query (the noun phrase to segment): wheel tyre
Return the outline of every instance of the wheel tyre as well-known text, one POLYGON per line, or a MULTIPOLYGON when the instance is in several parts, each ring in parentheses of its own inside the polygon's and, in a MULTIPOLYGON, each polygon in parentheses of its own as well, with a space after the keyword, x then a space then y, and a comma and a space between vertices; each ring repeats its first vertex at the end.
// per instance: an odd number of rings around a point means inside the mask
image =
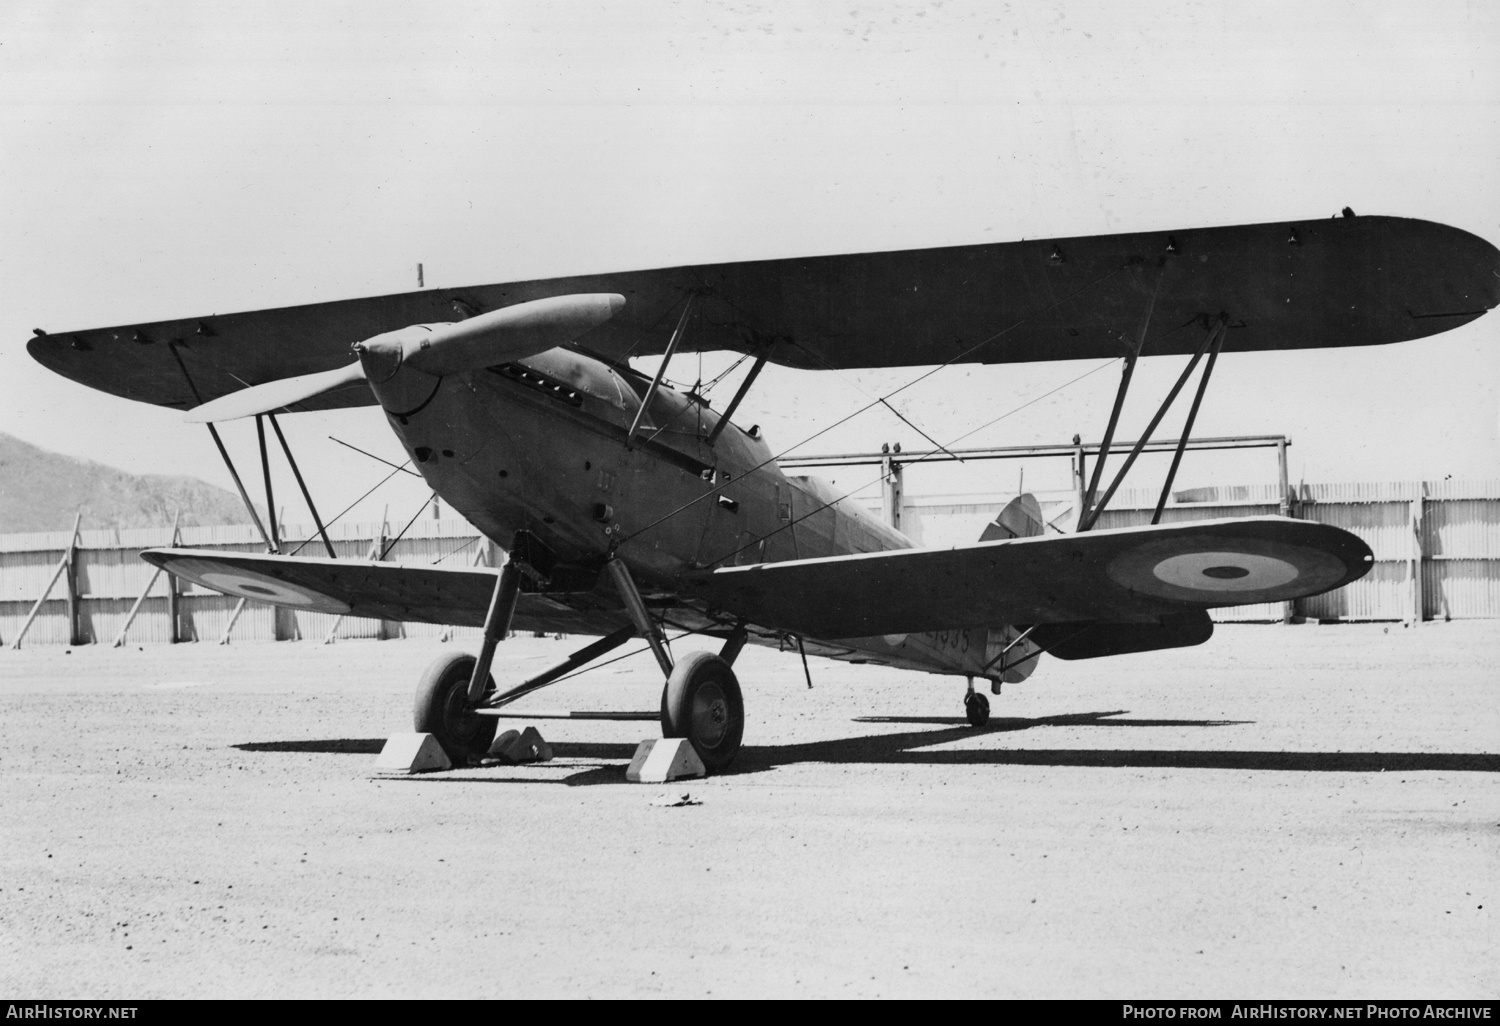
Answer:
MULTIPOLYGON (((455 653, 440 657, 427 668, 419 682, 414 702, 414 728, 418 733, 432 733, 455 766, 465 766, 485 755, 496 734, 497 719, 474 714, 466 692, 477 659, 471 655, 455 653)), ((492 676, 487 682, 485 695, 493 694, 495 687, 492 676)))
POLYGON ((990 706, 987 697, 976 692, 965 697, 965 709, 967 720, 972 726, 979 727, 987 725, 990 717, 990 706))
POLYGON ((721 772, 732 764, 742 744, 744 721, 743 699, 736 677, 728 663, 714 653, 700 651, 691 653, 678 661, 663 690, 661 713, 661 723, 664 738, 687 738, 709 772, 721 772))

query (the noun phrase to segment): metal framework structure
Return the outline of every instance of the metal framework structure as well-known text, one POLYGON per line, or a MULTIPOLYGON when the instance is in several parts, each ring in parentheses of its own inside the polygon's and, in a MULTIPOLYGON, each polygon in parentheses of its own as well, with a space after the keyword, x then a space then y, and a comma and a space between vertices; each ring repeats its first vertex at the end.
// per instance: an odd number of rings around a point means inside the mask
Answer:
MULTIPOLYGON (((1288 515, 1292 504, 1286 450, 1292 441, 1285 435, 1234 436, 1153 440, 1144 439, 1132 442, 1083 442, 1076 436, 1071 444, 1009 446, 901 451, 899 445, 878 452, 829 454, 784 458, 778 462, 783 469, 869 465, 882 467, 884 505, 891 525, 900 529, 899 514, 903 467, 914 464, 978 460, 1070 457, 1073 461, 1074 483, 1080 514, 1088 501, 1087 460, 1095 457, 1093 484, 1096 488, 1104 458, 1111 452, 1127 452, 1133 454, 1120 474, 1129 469, 1134 457, 1144 452, 1173 452, 1173 477, 1184 451, 1273 448, 1277 451, 1279 512, 1288 515)), ((1159 521, 1172 480, 1170 476, 1152 522, 1159 521)), ((1092 509, 1096 518, 1106 504, 1103 500, 1092 509)), ((1117 483, 1106 493, 1105 500, 1113 496, 1117 483)))

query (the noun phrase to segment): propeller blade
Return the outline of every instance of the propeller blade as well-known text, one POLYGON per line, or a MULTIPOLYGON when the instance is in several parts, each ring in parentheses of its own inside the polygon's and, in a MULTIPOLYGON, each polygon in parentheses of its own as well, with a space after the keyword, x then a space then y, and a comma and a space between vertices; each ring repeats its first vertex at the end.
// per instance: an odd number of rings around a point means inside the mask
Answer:
POLYGON ((226 421, 274 411, 337 388, 365 380, 365 373, 361 363, 355 363, 328 371, 282 379, 246 388, 211 401, 186 412, 182 418, 188 423, 206 423, 226 421))
POLYGON ((608 320, 626 304, 624 296, 616 294, 577 294, 540 299, 501 308, 456 323, 413 326, 378 336, 356 346, 373 380, 386 381, 401 365, 436 376, 503 364, 568 343, 608 320))
POLYGON ((190 424, 224 421, 270 412, 357 381, 387 382, 404 366, 428 375, 439 376, 511 362, 570 342, 608 320, 626 304, 624 296, 616 294, 579 294, 545 298, 509 306, 454 323, 413 325, 372 337, 353 346, 360 360, 342 368, 263 383, 213 400, 183 414, 190 424))

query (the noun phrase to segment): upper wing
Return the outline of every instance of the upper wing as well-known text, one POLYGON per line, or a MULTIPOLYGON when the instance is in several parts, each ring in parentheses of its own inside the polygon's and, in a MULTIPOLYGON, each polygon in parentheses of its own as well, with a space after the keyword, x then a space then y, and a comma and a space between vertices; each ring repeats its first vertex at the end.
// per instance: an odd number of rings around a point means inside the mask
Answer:
MULTIPOLYGON (((326 613, 461 626, 482 626, 496 582, 497 571, 265 554, 187 549, 153 549, 142 552, 142 559, 214 591, 278 605, 326 613)), ((519 597, 513 629, 561 631, 573 633, 607 633, 628 622, 623 615, 600 609, 585 612, 571 608, 544 596, 523 592, 519 597)))
MULTIPOLYGON (((458 320, 477 312, 560 294, 612 292, 627 296, 626 309, 579 340, 582 347, 615 358, 663 352, 687 295, 700 295, 700 315, 689 327, 682 348, 746 350, 770 342, 772 361, 805 368, 925 365, 952 361, 994 363, 1113 357, 1123 354, 1121 339, 1136 332, 1155 294, 1145 354, 1192 353, 1203 337, 1191 323, 1224 312, 1231 316, 1226 351, 1367 345, 1414 339, 1459 326, 1500 303, 1500 250, 1466 231, 1422 220, 1377 216, 678 267, 458 288, 43 335, 27 345, 35 359, 66 377, 120 396, 185 409, 251 385, 347 365, 350 343, 407 325, 458 320)), ((298 408, 312 409, 373 403, 369 390, 361 385, 308 399, 298 408)))
POLYGON ((912 549, 726 568, 700 574, 685 593, 754 623, 826 640, 1009 624, 1085 622, 1151 622, 1213 607, 1289 600, 1333 589, 1363 576, 1372 564, 1372 552, 1357 536, 1327 525, 1270 516, 1019 538, 940 549, 912 549))

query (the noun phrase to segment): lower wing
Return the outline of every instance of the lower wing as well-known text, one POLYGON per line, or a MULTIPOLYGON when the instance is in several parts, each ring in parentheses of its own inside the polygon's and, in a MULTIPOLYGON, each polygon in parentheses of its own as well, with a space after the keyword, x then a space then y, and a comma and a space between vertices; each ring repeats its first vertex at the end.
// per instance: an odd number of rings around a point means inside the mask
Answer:
MULTIPOLYGON (((482 627, 498 573, 491 569, 424 566, 211 550, 153 549, 142 552, 142 558, 176 575, 217 592, 294 609, 401 621, 482 627)), ((512 626, 518 630, 564 631, 571 633, 607 633, 627 621, 624 616, 597 610, 590 616, 542 595, 521 593, 512 626)))
MULTIPOLYGON (((1019 538, 940 549, 911 549, 736 567, 694 574, 682 580, 680 596, 764 628, 826 640, 1016 624, 1190 624, 1195 638, 1203 626, 1202 610, 1215 607, 1291 600, 1337 588, 1366 574, 1374 556, 1358 537, 1331 526, 1277 517, 1262 517, 1019 538)), ((282 606, 353 616, 481 627, 495 583, 496 571, 188 549, 154 549, 141 555, 157 566, 215 591, 282 606)), ((582 614, 542 595, 521 594, 515 627, 599 634, 627 622, 619 612, 582 614)), ((1145 641, 1129 630, 1096 654, 1134 650, 1145 641)), ((1080 658, 1098 645, 1073 642, 1080 658)))
POLYGON ((1182 613, 1217 607, 1293 600, 1337 588, 1363 576, 1374 562, 1370 548, 1356 536, 1335 527, 1271 516, 1128 528, 982 542, 946 549, 910 549, 702 571, 689 580, 683 594, 758 624, 826 640, 1013 624, 1112 623, 1158 623, 1182 613))

